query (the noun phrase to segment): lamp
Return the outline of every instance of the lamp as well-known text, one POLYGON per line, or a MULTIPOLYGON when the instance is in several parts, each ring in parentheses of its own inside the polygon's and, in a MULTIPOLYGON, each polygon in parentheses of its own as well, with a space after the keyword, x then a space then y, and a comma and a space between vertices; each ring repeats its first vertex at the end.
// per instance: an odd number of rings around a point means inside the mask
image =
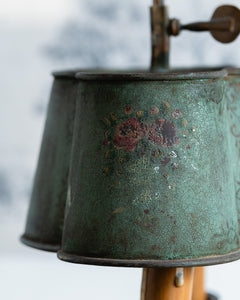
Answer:
MULTIPOLYGON (((240 12, 236 7, 224 6, 217 9, 210 22, 205 22, 183 25, 176 19, 169 20, 163 1, 156 1, 151 9, 152 23, 152 72, 136 72, 83 71, 57 74, 51 98, 39 162, 34 185, 26 229, 22 241, 28 245, 46 250, 58 250, 58 258, 74 263, 149 268, 144 270, 142 300, 197 299, 194 284, 194 267, 225 263, 240 259, 239 230, 239 159, 240 143, 239 124, 240 78, 238 69, 200 70, 168 70, 169 46, 170 35, 176 35, 183 29, 198 31, 209 30, 215 39, 224 43, 233 41, 240 32, 240 12)), ((201 269, 195 269, 195 282, 198 275, 201 269)), ((207 297, 202 289, 202 299, 207 297)))

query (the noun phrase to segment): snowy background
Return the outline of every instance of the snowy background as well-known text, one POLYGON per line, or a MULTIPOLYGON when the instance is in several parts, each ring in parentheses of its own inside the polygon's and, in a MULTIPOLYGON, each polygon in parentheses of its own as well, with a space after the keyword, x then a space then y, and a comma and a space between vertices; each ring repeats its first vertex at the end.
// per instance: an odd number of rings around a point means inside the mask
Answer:
MULTIPOLYGON (((1 84, 0 133, 0 299, 9 300, 55 300, 70 299, 139 300, 141 275, 141 269, 104 268, 69 264, 58 261, 54 255, 25 247, 19 243, 19 236, 23 231, 34 172, 37 160, 45 118, 47 104, 52 82, 50 71, 68 68, 103 67, 148 67, 150 60, 150 36, 148 7, 152 1, 126 0, 43 0, 39 1, 23 0, 0 0, 0 80, 1 84)), ((216 65, 231 64, 240 65, 240 40, 226 46, 216 43, 208 33, 197 34, 184 32, 177 38, 172 38, 171 66, 216 65)), ((239 283, 240 261, 230 264, 208 268, 206 284, 209 291, 221 295, 222 300, 240 300, 239 283)), ((226 1, 210 0, 172 0, 166 2, 170 6, 171 16, 180 18, 184 22, 199 20, 208 20, 216 6, 223 4, 232 4, 239 5, 239 0, 226 1)))

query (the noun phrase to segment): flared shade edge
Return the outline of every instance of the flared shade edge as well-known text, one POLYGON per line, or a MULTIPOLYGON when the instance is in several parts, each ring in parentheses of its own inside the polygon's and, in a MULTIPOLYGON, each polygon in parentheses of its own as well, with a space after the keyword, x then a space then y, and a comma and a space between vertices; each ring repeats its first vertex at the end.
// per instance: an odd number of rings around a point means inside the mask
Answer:
POLYGON ((61 248, 60 244, 52 244, 48 242, 38 241, 32 239, 25 235, 22 235, 20 238, 20 240, 23 244, 32 248, 49 252, 56 252, 61 248))
POLYGON ((223 255, 221 255, 204 257, 183 259, 169 260, 138 260, 116 259, 101 258, 87 257, 69 254, 63 251, 62 250, 58 251, 57 255, 59 259, 67 262, 79 264, 96 265, 100 266, 121 267, 147 268, 161 267, 194 267, 207 266, 228 263, 235 261, 240 259, 240 249, 223 255))

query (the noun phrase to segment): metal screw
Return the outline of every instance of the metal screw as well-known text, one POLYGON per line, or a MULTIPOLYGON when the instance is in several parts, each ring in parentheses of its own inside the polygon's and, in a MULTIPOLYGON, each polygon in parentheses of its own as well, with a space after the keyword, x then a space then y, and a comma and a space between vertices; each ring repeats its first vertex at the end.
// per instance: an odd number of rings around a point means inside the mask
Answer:
POLYGON ((175 286, 178 287, 182 287, 184 284, 184 269, 182 268, 177 268, 176 271, 175 282, 175 286))

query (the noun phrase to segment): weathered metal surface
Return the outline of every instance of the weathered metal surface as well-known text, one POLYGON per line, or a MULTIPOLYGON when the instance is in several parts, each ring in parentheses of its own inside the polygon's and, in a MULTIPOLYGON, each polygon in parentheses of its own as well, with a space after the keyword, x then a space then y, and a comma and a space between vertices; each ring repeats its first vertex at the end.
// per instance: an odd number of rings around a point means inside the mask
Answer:
POLYGON ((67 261, 106 265, 147 267, 152 266, 175 266, 179 267, 216 264, 230 261, 240 258, 238 219, 236 205, 230 148, 225 90, 227 84, 223 77, 225 73, 197 73, 181 74, 135 74, 121 74, 114 75, 87 73, 78 75, 80 86, 78 90, 70 179, 64 225, 63 240, 59 258, 67 261))
POLYGON ((230 146, 231 144, 230 151, 232 159, 232 169, 234 180, 235 189, 236 207, 238 212, 239 230, 240 235, 240 69, 229 69, 229 74, 230 74, 227 78, 227 94, 226 92, 228 114, 229 126, 229 130, 228 135, 230 139, 230 146))
POLYGON ((50 100, 38 164, 34 182, 30 205, 25 232, 21 239, 24 244, 47 251, 56 251, 59 249, 62 235, 62 229, 67 191, 67 184, 69 168, 71 147, 72 143, 73 125, 75 112, 76 88, 77 83, 74 77, 75 73, 74 71, 56 73, 50 100))

